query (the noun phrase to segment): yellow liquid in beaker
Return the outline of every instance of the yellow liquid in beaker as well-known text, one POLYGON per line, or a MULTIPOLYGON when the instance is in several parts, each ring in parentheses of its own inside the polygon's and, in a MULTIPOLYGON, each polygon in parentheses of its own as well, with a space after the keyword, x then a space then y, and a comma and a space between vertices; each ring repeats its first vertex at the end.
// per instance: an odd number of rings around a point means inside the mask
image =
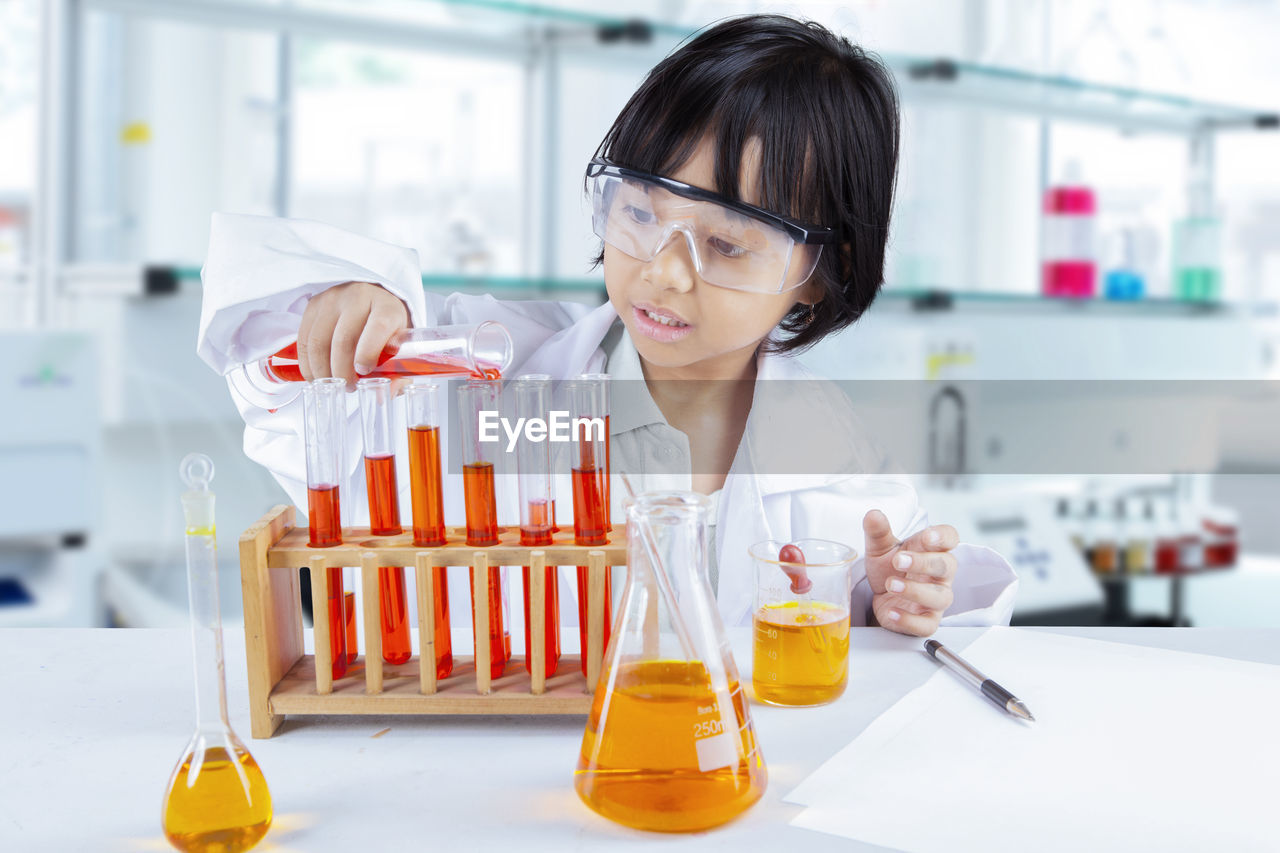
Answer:
POLYGON ((791 601, 761 607, 753 616, 754 633, 752 683, 758 700, 777 705, 812 705, 830 702, 842 694, 847 686, 850 619, 848 609, 824 602, 791 601))
POLYGON ((223 746, 204 749, 204 761, 193 770, 193 753, 188 753, 175 771, 164 806, 163 825, 166 837, 177 849, 191 853, 235 853, 249 849, 266 834, 272 819, 272 805, 266 782, 257 764, 248 752, 237 751, 233 761, 223 746))
POLYGON ((606 818, 637 829, 672 832, 697 831, 726 823, 761 798, 767 783, 767 772, 746 714, 743 692, 737 681, 729 683, 728 708, 723 710, 702 662, 648 661, 621 665, 610 691, 598 688, 587 725, 574 788, 588 806, 606 818))

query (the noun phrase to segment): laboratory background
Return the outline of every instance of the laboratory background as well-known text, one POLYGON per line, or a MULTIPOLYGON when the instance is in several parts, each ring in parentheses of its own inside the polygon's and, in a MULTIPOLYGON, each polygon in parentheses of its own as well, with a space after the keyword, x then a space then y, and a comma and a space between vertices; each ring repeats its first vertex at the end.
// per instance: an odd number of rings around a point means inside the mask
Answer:
POLYGON ((314 219, 417 250, 427 290, 599 303, 605 298, 581 178, 606 128, 651 66, 701 26, 740 12, 779 12, 816 20, 881 56, 895 74, 902 102, 902 147, 887 278, 876 305, 855 325, 801 357, 817 373, 861 389, 874 383, 926 425, 900 450, 933 517, 1007 556, 1021 578, 1014 624, 1280 626, 1280 203, 1280 1, 1264 0, 856 0, 834 3, 368 0, 0 0, 0 626, 182 627, 188 620, 178 462, 191 451, 216 461, 223 619, 232 632, 242 620, 237 536, 286 496, 241 450, 242 423, 224 382, 195 356, 209 218, 216 211, 314 219))

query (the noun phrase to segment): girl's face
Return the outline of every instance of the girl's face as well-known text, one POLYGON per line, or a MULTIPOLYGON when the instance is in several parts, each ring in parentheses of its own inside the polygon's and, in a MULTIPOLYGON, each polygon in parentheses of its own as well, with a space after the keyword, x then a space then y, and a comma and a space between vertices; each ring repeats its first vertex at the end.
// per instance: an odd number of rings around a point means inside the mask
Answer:
MULTIPOLYGON (((797 302, 811 303, 818 295, 818 284, 812 279, 802 286, 782 293, 757 293, 732 290, 705 283, 699 277, 685 241, 676 234, 651 262, 639 261, 605 243, 604 250, 605 281, 610 301, 623 321, 643 362, 652 367, 680 370, 692 368, 694 374, 710 377, 738 374, 749 363, 757 347, 797 302), (666 318, 666 322, 655 320, 654 316, 666 318)), ((705 138, 690 158, 670 178, 695 186, 714 190, 714 150, 705 138)), ((752 192, 743 199, 758 204, 754 190, 759 160, 757 147, 749 145, 743 164, 743 182, 752 192)))

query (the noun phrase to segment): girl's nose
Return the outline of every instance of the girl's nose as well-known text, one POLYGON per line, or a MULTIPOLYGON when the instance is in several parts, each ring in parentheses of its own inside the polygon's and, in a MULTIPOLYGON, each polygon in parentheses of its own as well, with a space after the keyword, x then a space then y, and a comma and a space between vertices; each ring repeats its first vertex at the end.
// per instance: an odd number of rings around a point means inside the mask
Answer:
POLYGON ((685 293, 693 287, 697 273, 693 257, 693 236, 682 228, 675 228, 651 262, 651 277, 658 285, 685 293))

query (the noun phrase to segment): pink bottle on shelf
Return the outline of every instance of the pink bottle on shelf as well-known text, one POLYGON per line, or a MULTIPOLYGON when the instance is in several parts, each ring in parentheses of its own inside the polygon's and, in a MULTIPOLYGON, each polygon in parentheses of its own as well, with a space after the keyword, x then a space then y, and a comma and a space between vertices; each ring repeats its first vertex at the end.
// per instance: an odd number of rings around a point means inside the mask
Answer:
POLYGON ((1042 292, 1046 297, 1091 298, 1095 293, 1097 275, 1096 228, 1096 199, 1093 189, 1083 184, 1077 163, 1069 164, 1064 183, 1047 188, 1044 197, 1042 251, 1042 292))

